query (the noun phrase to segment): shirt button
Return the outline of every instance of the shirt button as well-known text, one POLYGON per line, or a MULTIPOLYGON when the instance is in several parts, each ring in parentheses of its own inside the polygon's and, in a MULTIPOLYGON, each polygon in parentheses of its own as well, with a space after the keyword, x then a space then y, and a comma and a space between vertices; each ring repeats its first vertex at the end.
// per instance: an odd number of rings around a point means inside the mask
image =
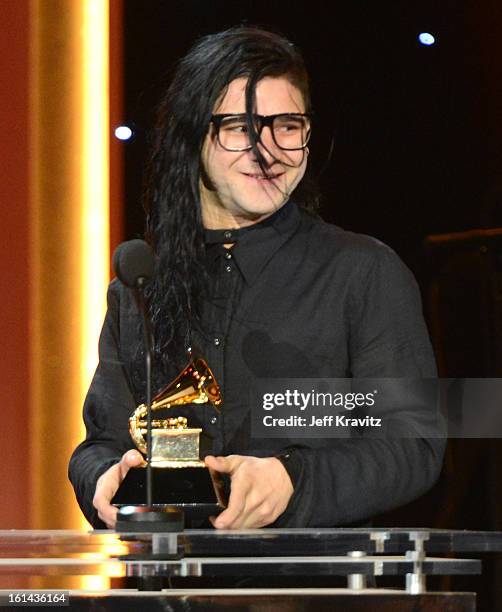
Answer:
POLYGON ((232 270, 232 268, 229 264, 227 267, 226 265, 226 270, 227 272, 231 272, 232 270))
POLYGON ((229 260, 232 259, 232 254, 228 251, 226 251, 225 256, 225 258, 229 260))
POLYGON ((215 346, 219 346, 220 344, 220 339, 218 338, 214 338, 214 344, 215 346))
POLYGON ((217 423, 217 418, 218 417, 214 416, 210 419, 210 423, 213 424, 213 425, 217 423))
POLYGON ((228 239, 232 238, 232 232, 230 231, 225 231, 224 234, 224 238, 228 239))

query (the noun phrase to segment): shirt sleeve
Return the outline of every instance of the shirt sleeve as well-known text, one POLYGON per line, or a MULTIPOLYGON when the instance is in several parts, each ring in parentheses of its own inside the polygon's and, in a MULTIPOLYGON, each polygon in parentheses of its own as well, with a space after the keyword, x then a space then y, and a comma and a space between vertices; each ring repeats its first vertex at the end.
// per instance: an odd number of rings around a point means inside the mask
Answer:
POLYGON ((94 528, 106 528, 100 520, 92 503, 98 478, 110 467, 119 461, 123 453, 133 447, 127 428, 128 418, 135 408, 135 402, 129 386, 127 375, 120 356, 120 303, 118 286, 114 281, 108 289, 108 307, 99 342, 99 363, 84 403, 83 414, 86 430, 86 438, 73 452, 69 465, 69 475, 80 507, 86 518, 94 528))
MULTIPOLYGON (((320 448, 300 448, 294 451, 298 475, 294 493, 286 510, 274 526, 297 526, 320 527, 337 526, 361 522, 390 509, 408 503, 428 490, 439 476, 444 452, 445 439, 417 436, 413 438, 379 438, 359 437, 329 440, 320 448)), ((356 266, 352 276, 351 299, 350 349, 351 375, 355 378, 434 378, 436 374, 435 361, 422 313, 420 293, 412 274, 392 250, 377 242, 370 255, 356 266)), ((411 399, 403 393, 402 413, 410 415, 417 408, 415 395, 415 405, 405 405, 411 399)), ((417 406, 422 415, 428 406, 417 406)))

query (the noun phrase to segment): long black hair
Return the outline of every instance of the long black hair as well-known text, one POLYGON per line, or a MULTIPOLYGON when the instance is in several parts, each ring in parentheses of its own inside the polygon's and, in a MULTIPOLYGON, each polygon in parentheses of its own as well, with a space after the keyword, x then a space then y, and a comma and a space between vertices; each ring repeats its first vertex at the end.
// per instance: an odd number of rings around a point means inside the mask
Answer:
MULTIPOLYGON (((207 133, 214 107, 224 94, 230 82, 239 77, 247 77, 246 106, 249 122, 255 99, 255 86, 265 76, 284 76, 302 93, 307 113, 310 109, 309 83, 304 61, 297 47, 283 37, 273 32, 253 27, 241 26, 201 38, 179 63, 169 86, 159 104, 157 125, 154 131, 151 155, 147 169, 144 193, 144 207, 147 214, 146 237, 157 255, 157 269, 155 279, 149 289, 149 305, 154 327, 156 352, 161 361, 168 359, 181 366, 186 359, 186 350, 190 342, 191 330, 200 325, 200 302, 205 290, 207 277, 204 264, 205 251, 199 189, 203 169, 201 165, 201 150, 207 133)), ((307 210, 314 211, 317 207, 317 198, 307 173, 295 192, 295 200, 307 210)), ((260 151, 255 152, 260 160, 260 151)))

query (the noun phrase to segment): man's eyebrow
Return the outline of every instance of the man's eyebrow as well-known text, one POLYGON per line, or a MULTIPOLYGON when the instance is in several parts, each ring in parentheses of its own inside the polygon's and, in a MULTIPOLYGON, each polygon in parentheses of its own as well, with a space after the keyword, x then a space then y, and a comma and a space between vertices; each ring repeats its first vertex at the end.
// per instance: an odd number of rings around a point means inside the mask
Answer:
POLYGON ((219 117, 233 117, 237 118, 246 117, 246 113, 216 113, 212 116, 219 117))

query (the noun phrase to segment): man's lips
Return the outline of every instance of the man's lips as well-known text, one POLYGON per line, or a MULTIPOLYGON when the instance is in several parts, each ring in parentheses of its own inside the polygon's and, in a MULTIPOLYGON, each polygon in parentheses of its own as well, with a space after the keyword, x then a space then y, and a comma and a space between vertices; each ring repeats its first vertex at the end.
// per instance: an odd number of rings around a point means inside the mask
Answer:
POLYGON ((266 176, 261 173, 245 173, 245 172, 241 174, 243 174, 249 178, 261 181, 271 181, 275 180, 280 177, 284 174, 283 172, 277 173, 272 174, 268 176, 266 176))

